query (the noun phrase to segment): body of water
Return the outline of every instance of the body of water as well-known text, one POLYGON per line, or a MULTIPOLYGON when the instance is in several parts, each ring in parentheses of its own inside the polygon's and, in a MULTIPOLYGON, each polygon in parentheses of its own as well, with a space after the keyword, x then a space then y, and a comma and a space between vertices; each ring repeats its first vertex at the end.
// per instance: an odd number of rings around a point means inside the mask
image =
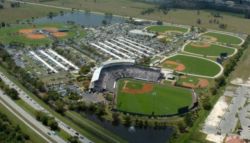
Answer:
POLYGON ((111 123, 106 121, 102 121, 97 118, 96 116, 92 116, 88 115, 88 118, 93 121, 100 125, 106 129, 112 132, 117 135, 126 140, 130 143, 166 143, 169 139, 171 137, 172 129, 171 127, 167 127, 163 129, 155 129, 151 127, 143 128, 141 128, 135 127, 133 131, 132 132, 129 128, 122 125, 115 126, 111 123))
POLYGON ((109 24, 120 23, 121 23, 125 22, 125 18, 114 16, 109 16, 95 13, 79 12, 71 12, 69 13, 64 13, 63 15, 59 15, 52 17, 54 18, 45 17, 36 19, 35 18, 34 23, 44 24, 42 23, 62 23, 73 22, 77 24, 89 27, 93 27, 100 26, 102 25, 104 20, 109 24))

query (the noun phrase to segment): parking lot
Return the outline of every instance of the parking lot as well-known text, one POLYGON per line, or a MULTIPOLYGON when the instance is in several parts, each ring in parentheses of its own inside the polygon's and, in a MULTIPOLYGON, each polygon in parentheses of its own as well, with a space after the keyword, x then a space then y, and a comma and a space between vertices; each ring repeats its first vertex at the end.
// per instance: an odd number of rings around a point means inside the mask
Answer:
POLYGON ((244 139, 250 140, 250 99, 250 88, 248 87, 241 86, 237 87, 230 87, 226 88, 226 89, 223 96, 221 96, 219 100, 214 107, 204 124, 202 131, 203 132, 207 134, 207 139, 214 142, 219 142, 217 143, 223 142, 224 137, 228 136, 226 135, 236 134, 240 135, 241 138, 244 139))

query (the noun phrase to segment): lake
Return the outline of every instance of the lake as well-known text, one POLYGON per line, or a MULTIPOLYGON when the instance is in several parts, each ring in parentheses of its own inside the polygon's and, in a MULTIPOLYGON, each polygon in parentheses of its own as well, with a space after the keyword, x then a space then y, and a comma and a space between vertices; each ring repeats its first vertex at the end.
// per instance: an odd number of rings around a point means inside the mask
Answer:
POLYGON ((88 118, 93 121, 100 125, 106 129, 112 132, 117 135, 126 140, 130 143, 166 143, 171 136, 172 130, 172 128, 171 127, 167 127, 163 129, 155 129, 151 127, 143 128, 136 127, 134 131, 130 131, 129 128, 122 125, 114 126, 111 122, 103 121, 99 120, 96 116, 92 115, 87 115, 87 119, 88 118))
POLYGON ((68 12, 70 13, 65 13, 62 15, 59 14, 59 15, 52 17, 54 18, 45 17, 39 18, 34 20, 34 23, 40 23, 38 24, 49 23, 66 23, 70 21, 75 23, 76 24, 82 25, 88 27, 93 27, 100 26, 103 24, 103 20, 105 20, 108 24, 121 23, 125 22, 125 18, 120 17, 116 16, 109 16, 95 13, 79 12, 68 12))

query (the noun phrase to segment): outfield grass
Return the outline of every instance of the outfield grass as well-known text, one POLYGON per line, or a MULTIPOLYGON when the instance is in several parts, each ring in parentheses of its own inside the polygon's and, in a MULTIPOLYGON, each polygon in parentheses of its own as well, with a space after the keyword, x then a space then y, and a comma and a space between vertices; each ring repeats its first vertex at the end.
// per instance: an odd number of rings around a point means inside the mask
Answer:
POLYGON ((33 143, 44 143, 47 141, 45 140, 41 137, 41 136, 36 133, 31 129, 24 123, 14 115, 7 109, 1 104, 0 105, 0 112, 6 115, 11 122, 12 123, 15 125, 17 125, 21 128, 22 132, 28 135, 29 135, 30 139, 30 142, 33 143))
POLYGON ((176 32, 174 31, 183 33, 187 32, 188 29, 180 27, 173 26, 163 25, 157 25, 153 26, 147 27, 147 30, 154 32, 162 32, 160 33, 169 32, 176 32))
POLYGON ((11 42, 18 42, 23 43, 26 45, 40 45, 49 44, 53 42, 52 40, 47 37, 46 37, 43 39, 30 39, 19 33, 19 30, 22 29, 28 29, 33 28, 37 29, 41 28, 52 27, 64 29, 69 29, 69 32, 67 32, 67 36, 58 38, 60 39, 64 39, 73 37, 76 35, 76 31, 79 31, 81 36, 84 36, 84 31, 78 27, 76 27, 69 25, 60 24, 56 23, 57 24, 45 24, 27 25, 19 25, 21 24, 14 25, 10 26, 12 27, 1 28, 0 31, 0 42, 6 44, 10 43, 11 42))
MULTIPOLYGON (((183 71, 182 72, 190 74, 195 74, 205 76, 212 76, 210 77, 217 75, 220 71, 221 70, 219 66, 211 61, 203 59, 197 57, 193 57, 186 55, 176 55, 174 56, 169 58, 166 60, 176 61, 174 62, 180 63, 184 65, 185 65, 185 70, 183 71)), ((169 65, 163 62, 161 65, 164 68, 169 68, 169 65)))
POLYGON ((190 43, 184 47, 184 51, 196 54, 207 56, 220 56, 221 53, 227 53, 228 55, 232 55, 234 53, 235 49, 225 47, 218 45, 212 44, 208 47, 196 47, 191 44, 193 43, 190 43))
POLYGON ((241 43, 243 41, 239 38, 234 36, 218 33, 208 32, 209 33, 205 33, 204 36, 209 36, 217 38, 217 42, 228 44, 234 44, 236 45, 241 43))
POLYGON ((192 101, 192 94, 190 90, 182 88, 167 85, 153 84, 153 91, 141 94, 132 94, 123 92, 123 88, 126 80, 126 82, 128 81, 127 85, 129 85, 129 87, 134 87, 131 85, 135 85, 135 87, 144 86, 142 85, 148 82, 136 80, 123 79, 125 80, 119 80, 118 82, 117 101, 116 105, 116 109, 129 112, 145 114, 150 115, 154 112, 154 115, 162 115, 177 114, 179 109, 183 107, 191 105, 192 101))

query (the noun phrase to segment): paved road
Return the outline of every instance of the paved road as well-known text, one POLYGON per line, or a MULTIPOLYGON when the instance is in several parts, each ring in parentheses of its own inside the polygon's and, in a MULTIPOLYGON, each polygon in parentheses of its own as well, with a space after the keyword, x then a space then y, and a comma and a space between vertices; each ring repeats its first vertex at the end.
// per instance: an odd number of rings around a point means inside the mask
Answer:
MULTIPOLYGON (((25 124, 31 129, 35 132, 45 140, 49 143, 51 142, 47 137, 42 134, 41 133, 41 132, 36 129, 32 126, 29 124, 31 123, 29 123, 25 120, 12 109, 5 103, 1 100, 0 99, 0 104, 2 104, 7 109, 11 112, 13 112, 11 113, 15 116, 25 124)), ((0 96, 3 96, 1 95, 0 95, 0 96)), ((0 93, 1 94, 3 93, 0 93)))
MULTIPOLYGON (((0 78, 8 85, 12 88, 16 89, 19 94, 19 97, 25 102, 29 105, 36 110, 41 111, 42 111, 53 117, 53 115, 34 100, 26 93, 20 88, 10 80, 2 73, 0 71, 0 78)), ((75 130, 71 128, 71 127, 64 123, 62 121, 55 117, 55 119, 57 122, 59 127, 66 132, 72 136, 78 136, 80 141, 84 143, 90 143, 91 141, 87 138, 80 134, 75 130)))
MULTIPOLYGON (((2 101, 3 105, 8 106, 6 105, 8 104, 9 106, 21 115, 22 115, 22 119, 24 119, 26 120, 31 124, 37 128, 36 130, 35 128, 31 127, 31 128, 42 137, 49 142, 66 143, 64 140, 57 135, 53 134, 51 130, 45 126, 40 122, 38 121, 28 113, 25 111, 12 100, 11 98, 4 94, 2 90, 0 90, 0 98, 2 101), (41 134, 41 131, 43 134, 47 134, 49 133, 51 134, 50 137, 53 141, 50 141, 48 138, 41 134), (6 104, 3 103, 8 103, 6 104), (39 131, 37 130, 38 129, 39 129, 39 131)), ((19 119, 21 119, 20 117, 19 115, 19 119)), ((15 112, 12 113, 15 114, 15 112)))

